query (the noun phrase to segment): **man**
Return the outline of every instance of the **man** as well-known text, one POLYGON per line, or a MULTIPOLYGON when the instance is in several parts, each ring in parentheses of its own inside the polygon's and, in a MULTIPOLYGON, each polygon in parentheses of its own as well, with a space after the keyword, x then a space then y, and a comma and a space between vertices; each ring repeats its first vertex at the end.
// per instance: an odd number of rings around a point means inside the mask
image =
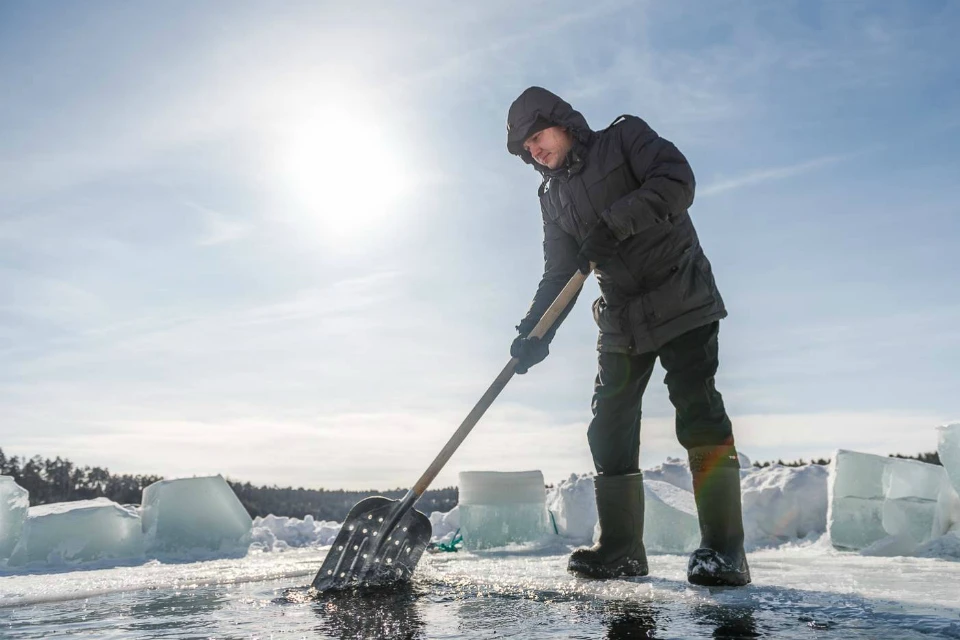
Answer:
POLYGON ((512 103, 507 119, 507 149, 533 166, 544 178, 539 191, 544 231, 544 272, 530 309, 517 327, 519 334, 509 349, 521 374, 546 357, 557 325, 541 339, 526 337, 575 271, 588 273, 593 262, 602 295, 592 304, 599 330, 597 371, 588 439, 596 469, 595 492, 601 531, 597 545, 572 553, 568 567, 573 573, 593 577, 642 576, 649 572, 643 541, 644 494, 639 466, 640 401, 658 357, 666 372, 665 382, 675 411, 678 440, 688 451, 702 540, 688 563, 688 581, 702 585, 742 585, 751 581, 744 550, 738 463, 731 424, 713 380, 718 366, 718 327, 727 312, 687 210, 693 202, 695 182, 689 163, 673 144, 657 135, 640 117, 622 116, 604 130, 592 132, 583 116, 554 93, 531 86, 512 103))

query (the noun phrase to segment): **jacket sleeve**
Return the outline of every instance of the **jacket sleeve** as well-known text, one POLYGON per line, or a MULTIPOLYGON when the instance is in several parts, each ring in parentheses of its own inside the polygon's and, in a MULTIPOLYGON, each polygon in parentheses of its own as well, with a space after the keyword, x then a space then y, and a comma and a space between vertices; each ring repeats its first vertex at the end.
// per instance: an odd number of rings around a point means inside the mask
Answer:
POLYGON ((674 144, 658 135, 642 119, 627 115, 624 121, 616 125, 620 129, 623 149, 634 175, 640 184, 639 188, 622 197, 600 215, 620 241, 643 232, 668 220, 672 216, 686 211, 693 203, 695 187, 695 178, 687 160, 674 144))
MULTIPOLYGON (((516 328, 523 337, 529 334, 569 280, 578 269, 577 257, 579 246, 575 238, 561 229, 559 225, 548 216, 543 210, 543 232, 544 272, 529 310, 516 328)), ((553 338, 558 328, 573 307, 580 292, 577 293, 542 340, 548 344, 553 338)))

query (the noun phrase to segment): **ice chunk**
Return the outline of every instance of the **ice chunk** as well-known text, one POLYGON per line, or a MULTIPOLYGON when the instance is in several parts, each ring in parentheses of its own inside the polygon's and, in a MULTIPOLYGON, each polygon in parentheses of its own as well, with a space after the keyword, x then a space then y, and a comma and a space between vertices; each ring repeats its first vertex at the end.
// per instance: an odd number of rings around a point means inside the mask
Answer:
POLYGON ((582 475, 573 474, 561 482, 548 494, 547 507, 553 515, 559 535, 566 537, 577 543, 585 543, 591 540, 597 520, 597 513, 594 486, 594 476, 586 474, 582 475))
POLYGON ((28 491, 16 484, 15 480, 9 476, 0 476, 0 560, 7 559, 20 538, 23 525, 26 519, 29 503, 28 491))
POLYGON ((960 493, 960 422, 938 427, 938 455, 955 491, 960 493))
POLYGON ((692 493, 669 483, 645 478, 643 483, 645 500, 644 531, 643 539, 647 552, 674 553, 689 553, 698 547, 700 540, 700 534, 695 501, 692 493))
POLYGON ((666 482, 684 490, 693 492, 692 477, 689 467, 688 461, 672 457, 668 457, 665 462, 650 469, 643 470, 643 476, 645 480, 666 482))
POLYGON ((472 550, 503 546, 509 543, 536 541, 552 531, 545 504, 545 487, 542 473, 538 470, 519 472, 471 471, 459 473, 459 511, 461 531, 465 549, 472 550))
POLYGON ((35 506, 29 509, 20 539, 13 551, 8 564, 12 566, 22 566, 29 563, 56 565, 80 563, 106 559, 122 559, 143 557, 144 544, 140 518, 134 509, 124 507, 106 498, 35 506))
POLYGON ((864 548, 887 536, 882 524, 882 513, 884 497, 883 484, 883 473, 890 459, 882 456, 838 449, 831 463, 829 484, 828 529, 831 542, 837 548, 856 550, 864 548))
POLYGON ((930 540, 934 535, 934 523, 937 513, 937 502, 942 488, 949 483, 943 467, 914 460, 889 458, 883 474, 884 500, 882 510, 882 525, 888 535, 910 540, 916 545, 930 540))
POLYGON ((143 490, 143 530, 146 535, 147 549, 165 551, 229 551, 243 549, 249 542, 252 520, 231 488, 219 474, 215 476, 178 479, 160 481, 150 485, 143 490))
POLYGON ((742 478, 741 485, 745 543, 748 548, 776 545, 824 533, 826 529, 828 470, 826 466, 811 464, 798 467, 787 467, 778 464, 753 470, 742 478))

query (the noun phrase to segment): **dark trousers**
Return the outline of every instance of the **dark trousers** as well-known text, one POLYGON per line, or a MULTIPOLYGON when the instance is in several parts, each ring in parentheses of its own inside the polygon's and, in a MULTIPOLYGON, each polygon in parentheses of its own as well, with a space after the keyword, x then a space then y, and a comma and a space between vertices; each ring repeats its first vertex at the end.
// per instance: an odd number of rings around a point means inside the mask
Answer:
POLYGON ((658 352, 639 355, 601 352, 592 403, 593 418, 588 429, 588 439, 597 473, 608 475, 619 475, 639 471, 640 418, 642 396, 651 376, 657 356, 666 372, 665 380, 670 399, 676 410, 676 431, 679 442, 685 448, 733 443, 731 423, 726 413, 721 395, 715 388, 715 376, 718 366, 718 335, 719 321, 690 331, 665 344, 658 352))

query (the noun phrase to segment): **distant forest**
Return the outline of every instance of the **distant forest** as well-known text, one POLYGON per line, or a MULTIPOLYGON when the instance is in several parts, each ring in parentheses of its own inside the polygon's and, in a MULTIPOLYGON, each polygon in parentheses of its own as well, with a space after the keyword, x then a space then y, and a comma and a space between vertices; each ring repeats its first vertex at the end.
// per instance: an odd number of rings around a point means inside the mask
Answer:
MULTIPOLYGON (((801 459, 794 461, 784 461, 781 459, 774 462, 769 461, 752 463, 754 467, 763 468, 768 467, 774 464, 791 467, 796 467, 808 464, 828 465, 831 459, 825 458, 806 460, 801 459)), ((927 463, 942 466, 937 452, 931 452, 914 455, 894 454, 890 454, 889 457, 918 460, 927 463)))
MULTIPOLYGON (((164 478, 150 475, 115 475, 100 467, 79 466, 58 456, 54 459, 8 457, 0 448, 0 475, 12 476, 18 485, 28 490, 31 506, 56 502, 64 502, 105 497, 121 504, 140 504, 142 488, 164 478)), ((402 497, 406 493, 406 489, 354 491, 314 489, 268 486, 258 486, 226 479, 252 518, 269 514, 301 518, 310 513, 315 519, 343 521, 350 508, 361 499, 373 495, 381 495, 393 499, 402 497)), ((417 504, 418 509, 428 514, 434 511, 448 511, 458 503, 458 491, 456 486, 426 491, 417 504)))
MULTIPOLYGON (((143 488, 164 478, 150 475, 115 475, 100 467, 79 466, 58 456, 54 459, 7 457, 0 448, 0 475, 12 476, 17 483, 29 491, 30 505, 35 505, 106 497, 121 504, 136 504, 140 502, 143 488)), ((406 493, 405 489, 357 491, 314 489, 268 486, 257 486, 226 479, 251 517, 272 515, 302 518, 308 513, 318 520, 343 521, 350 508, 360 500, 371 495, 380 495, 393 499, 400 498, 406 493)), ((456 486, 426 491, 417 504, 418 509, 428 514, 434 511, 448 511, 458 504, 458 491, 456 486)), ((830 459, 805 460, 794 461, 756 462, 752 466, 762 468, 775 464, 794 467, 806 464, 829 464, 830 459)), ((937 452, 914 455, 892 454, 891 457, 919 460, 937 465, 941 464, 937 452)))

